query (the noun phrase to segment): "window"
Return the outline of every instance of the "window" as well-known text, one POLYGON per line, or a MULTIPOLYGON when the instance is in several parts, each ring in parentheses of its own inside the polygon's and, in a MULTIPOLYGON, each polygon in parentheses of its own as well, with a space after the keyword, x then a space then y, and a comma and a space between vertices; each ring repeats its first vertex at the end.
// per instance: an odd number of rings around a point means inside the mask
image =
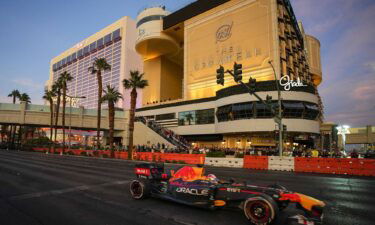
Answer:
POLYGON ((168 120, 175 119, 175 113, 166 113, 168 114, 164 114, 156 115, 155 120, 168 120))
POLYGON ((89 46, 85 46, 87 47, 84 47, 83 51, 83 55, 85 55, 85 56, 89 54, 89 46))
POLYGON ((187 125, 191 125, 195 124, 196 119, 195 112, 196 111, 186 111, 184 112, 179 112, 178 117, 178 123, 180 126, 187 125))
POLYGON ((304 113, 303 118, 308 119, 315 120, 319 114, 320 113, 319 109, 317 105, 312 103, 304 103, 305 108, 305 112, 304 113))
POLYGON ((53 64, 53 71, 56 71, 57 69, 57 63, 53 64))
POLYGON ((104 41, 102 37, 101 40, 100 38, 97 42, 97 48, 100 49, 104 47, 103 42, 104 41))
POLYGON ((83 57, 83 49, 80 49, 77 54, 78 59, 79 58, 83 57))
POLYGON ((233 120, 232 107, 232 105, 228 105, 224 106, 218 107, 218 109, 216 113, 217 118, 219 122, 230 121, 228 120, 233 120))
POLYGON ((288 118, 302 118, 302 114, 303 114, 305 108, 302 102, 287 102, 283 101, 282 103, 283 109, 283 117, 288 118))
POLYGON ((67 60, 68 65, 71 61, 71 56, 68 56, 67 59, 67 60))
POLYGON ((120 34, 120 29, 115 30, 112 34, 112 37, 113 41, 116 41, 121 39, 120 34))
MULTIPOLYGON (((259 118, 269 118, 273 117, 271 110, 264 104, 262 103, 257 102, 255 105, 256 109, 256 117, 259 118)), ((275 107, 277 103, 272 103, 272 107, 275 107)))
POLYGON ((74 61, 76 60, 76 53, 73 53, 71 56, 71 60, 74 61))
POLYGON ((61 65, 64 66, 65 66, 66 62, 66 58, 65 58, 60 62, 62 62, 61 65))
POLYGON ((215 116, 214 118, 215 109, 206 109, 204 110, 197 110, 196 113, 196 124, 211 124, 215 122, 215 116))
POLYGON ((106 45, 111 43, 112 39, 112 34, 109 34, 105 36, 104 39, 104 44, 106 45))
POLYGON ((151 21, 157 20, 161 20, 164 16, 165 15, 150 15, 152 16, 148 16, 143 18, 137 22, 136 27, 137 28, 144 23, 151 21))
POLYGON ((253 105, 253 103, 249 103, 251 102, 247 103, 243 103, 233 104, 232 108, 233 118, 234 120, 247 119, 252 118, 254 114, 253 105))
POLYGON ((90 44, 89 47, 89 51, 92 52, 96 51, 96 42, 94 42, 90 44))

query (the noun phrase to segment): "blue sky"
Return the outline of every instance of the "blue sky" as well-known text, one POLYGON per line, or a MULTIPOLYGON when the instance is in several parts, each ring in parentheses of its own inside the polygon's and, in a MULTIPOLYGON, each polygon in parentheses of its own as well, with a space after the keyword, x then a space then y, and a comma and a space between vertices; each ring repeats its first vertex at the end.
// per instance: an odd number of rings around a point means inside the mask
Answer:
MULTIPOLYGON (((0 102, 9 102, 10 98, 5 97, 13 88, 29 93, 33 103, 42 103, 41 98, 44 84, 49 75, 49 62, 51 58, 85 38, 126 15, 135 18, 138 12, 148 6, 165 5, 171 12, 194 0, 108 0, 104 1, 90 0, 66 0, 62 1, 44 0, 14 0, 10 1, 0 1, 0 25, 1 29, 0 38, 0 102)), ((375 15, 375 1, 371 0, 291 0, 298 20, 302 20, 305 28, 305 32, 318 38, 321 43, 321 48, 323 71, 323 81, 319 88, 324 103, 326 120, 353 126, 375 125, 375 31, 374 27, 375 15)))

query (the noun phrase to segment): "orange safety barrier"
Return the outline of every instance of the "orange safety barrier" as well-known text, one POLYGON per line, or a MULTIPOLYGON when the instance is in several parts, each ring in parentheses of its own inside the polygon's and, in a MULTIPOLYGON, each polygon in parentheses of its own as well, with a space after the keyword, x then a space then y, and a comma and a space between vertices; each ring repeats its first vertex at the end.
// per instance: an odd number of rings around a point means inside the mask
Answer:
POLYGON ((40 152, 44 152, 49 150, 49 148, 43 147, 33 147, 32 150, 35 151, 40 152))
POLYGON ((245 156, 244 158, 244 162, 243 167, 245 168, 254 169, 258 169, 267 170, 268 168, 268 157, 266 156, 245 156))

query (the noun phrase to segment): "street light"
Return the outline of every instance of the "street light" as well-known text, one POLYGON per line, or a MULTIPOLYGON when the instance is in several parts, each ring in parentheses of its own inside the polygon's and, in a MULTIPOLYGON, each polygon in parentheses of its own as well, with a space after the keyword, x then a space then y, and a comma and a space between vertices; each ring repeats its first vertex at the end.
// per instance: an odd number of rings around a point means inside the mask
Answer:
POLYGON ((69 114, 70 114, 69 119, 69 128, 68 145, 70 150, 71 146, 71 126, 72 110, 72 101, 73 99, 77 99, 75 103, 76 105, 78 101, 78 99, 83 99, 87 97, 85 96, 73 96, 65 95, 70 99, 69 101, 70 105, 69 114))

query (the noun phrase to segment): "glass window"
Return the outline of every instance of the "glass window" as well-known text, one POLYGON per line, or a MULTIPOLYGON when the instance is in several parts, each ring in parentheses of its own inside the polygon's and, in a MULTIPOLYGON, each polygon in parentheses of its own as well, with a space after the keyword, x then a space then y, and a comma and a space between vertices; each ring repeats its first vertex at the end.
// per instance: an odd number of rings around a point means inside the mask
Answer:
POLYGON ((313 120, 317 119, 318 116, 320 112, 318 106, 316 104, 310 103, 304 103, 305 109, 303 116, 304 119, 309 119, 313 120))
POLYGON ((178 117, 178 123, 180 126, 187 125, 191 125, 195 124, 196 118, 195 111, 187 111, 183 112, 179 112, 178 117))
POLYGON ((61 65, 64 66, 66 63, 66 58, 65 58, 61 61, 61 65))
POLYGON ((203 110, 197 110, 196 113, 196 124, 211 124, 215 122, 215 116, 214 118, 215 113, 215 109, 207 109, 203 110))
MULTIPOLYGON (((262 103, 257 102, 255 105, 256 111, 256 117, 259 118, 269 118, 273 117, 271 110, 264 104, 262 103)), ((272 107, 275 107, 277 103, 272 103, 272 107)))
POLYGON ((120 39, 120 29, 115 30, 112 34, 112 38, 115 42, 116 41, 120 39))
POLYGON ((243 103, 233 104, 232 108, 233 118, 234 120, 247 119, 252 118, 254 114, 253 105, 253 103, 249 102, 247 103, 243 103))
POLYGON ((103 47, 103 38, 102 38, 98 40, 97 43, 97 48, 99 49, 103 47))
POLYGON ((84 55, 89 54, 89 46, 85 46, 87 47, 84 47, 83 52, 84 55))
POLYGON ((79 58, 83 56, 83 49, 80 49, 77 54, 78 59, 79 58))
POLYGON ((76 60, 76 53, 73 53, 71 56, 71 60, 73 61, 76 60))
POLYGON ((57 63, 53 64, 53 71, 56 71, 57 69, 57 63))
POLYGON ((111 42, 112 40, 112 34, 109 34, 105 36, 104 39, 104 44, 107 44, 111 42))
POLYGON ((284 101, 282 102, 283 112, 283 117, 288 118, 302 118, 303 113, 305 108, 303 103, 301 102, 290 102, 284 101))
POLYGON ((175 119, 175 113, 166 113, 168 114, 164 114, 156 115, 155 120, 168 120, 175 119))
POLYGON ((70 63, 71 61, 71 56, 68 56, 67 59, 67 63, 70 63))
POLYGON ((90 44, 89 46, 90 50, 89 48, 90 52, 92 52, 96 50, 96 42, 94 42, 90 44))
POLYGON ((216 114, 218 121, 221 122, 232 120, 233 120, 232 107, 232 105, 228 105, 224 106, 218 107, 216 114))

